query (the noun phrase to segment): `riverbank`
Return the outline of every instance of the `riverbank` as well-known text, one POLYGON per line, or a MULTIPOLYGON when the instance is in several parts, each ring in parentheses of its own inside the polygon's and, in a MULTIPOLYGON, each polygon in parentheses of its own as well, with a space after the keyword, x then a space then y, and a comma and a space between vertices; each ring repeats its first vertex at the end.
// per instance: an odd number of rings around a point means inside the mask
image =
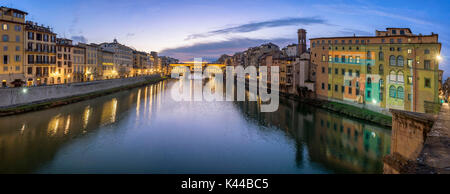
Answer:
POLYGON ((318 99, 319 98, 310 97, 311 95, 304 97, 283 94, 279 94, 290 99, 299 101, 303 103, 334 112, 346 116, 354 118, 371 122, 371 123, 381 125, 387 127, 392 127, 392 118, 393 117, 369 110, 346 104, 335 102, 318 99))
POLYGON ((0 107, 0 117, 18 114, 52 108, 82 101, 106 95, 125 90, 159 82, 168 78, 165 77, 155 76, 148 76, 146 77, 130 78, 110 80, 105 80, 94 82, 89 82, 63 85, 32 88, 10 88, 9 91, 2 91, 2 97, 8 95, 13 98, 17 92, 22 96, 24 95, 33 96, 31 89, 37 90, 42 89, 48 90, 47 92, 48 98, 42 100, 30 101, 27 103, 17 103, 17 104, 5 107, 0 107), (57 96, 58 90, 63 90, 58 93, 64 93, 64 91, 69 89, 74 89, 78 91, 85 89, 87 90, 84 92, 77 92, 73 95, 68 94, 61 97, 54 97, 52 98, 50 94, 57 96), (93 90, 89 89, 94 86, 93 90))

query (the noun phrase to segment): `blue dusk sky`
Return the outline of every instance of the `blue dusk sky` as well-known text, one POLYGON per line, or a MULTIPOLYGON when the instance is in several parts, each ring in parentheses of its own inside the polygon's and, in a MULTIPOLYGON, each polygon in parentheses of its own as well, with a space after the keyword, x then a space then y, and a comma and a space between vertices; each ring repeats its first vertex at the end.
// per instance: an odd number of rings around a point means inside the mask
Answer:
POLYGON ((212 60, 223 54, 232 54, 263 43, 272 42, 282 47, 288 44, 297 42, 297 28, 303 28, 307 30, 309 38, 332 36, 374 35, 375 30, 383 30, 388 27, 408 27, 416 34, 420 33, 427 35, 433 32, 439 34, 439 41, 443 43, 441 69, 445 70, 445 77, 450 76, 450 51, 448 46, 450 42, 450 1, 431 0, 427 1, 411 0, 400 1, 384 0, 371 1, 355 0, 350 1, 342 0, 223 0, 90 0, 2 0, 0 5, 20 9, 29 13, 27 19, 52 27, 59 36, 83 42, 94 43, 109 42, 116 38, 122 43, 143 51, 157 51, 164 55, 186 60, 196 57, 201 57, 212 60))

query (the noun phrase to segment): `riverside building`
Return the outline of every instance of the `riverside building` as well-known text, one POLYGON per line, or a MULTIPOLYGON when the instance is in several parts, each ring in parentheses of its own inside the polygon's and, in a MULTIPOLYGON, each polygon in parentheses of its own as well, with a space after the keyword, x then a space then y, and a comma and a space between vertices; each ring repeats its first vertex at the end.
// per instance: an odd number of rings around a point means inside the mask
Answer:
POLYGON ((376 36, 360 36, 316 38, 310 39, 311 53, 311 62, 317 66, 316 85, 316 93, 318 97, 356 104, 384 113, 390 109, 396 109, 417 112, 433 113, 440 110, 438 90, 439 67, 441 44, 438 40, 438 34, 424 35, 416 35, 408 28, 387 28, 386 31, 376 31, 376 36))

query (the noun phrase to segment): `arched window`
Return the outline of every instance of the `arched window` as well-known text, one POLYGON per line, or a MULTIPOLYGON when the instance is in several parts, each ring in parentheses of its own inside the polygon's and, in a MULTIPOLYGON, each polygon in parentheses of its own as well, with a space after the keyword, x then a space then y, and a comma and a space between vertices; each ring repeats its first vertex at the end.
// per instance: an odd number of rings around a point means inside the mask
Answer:
POLYGON ((404 91, 403 86, 402 88, 401 86, 397 88, 397 98, 402 99, 404 98, 404 91))
POLYGON ((372 72, 372 70, 370 64, 371 63, 367 64, 367 74, 371 74, 372 72))
POLYGON ((380 61, 384 61, 384 53, 383 52, 379 52, 379 59, 380 61))
POLYGON ((368 51, 367 54, 367 59, 372 59, 372 55, 371 51, 368 51))
POLYGON ((397 65, 403 67, 404 65, 404 60, 403 56, 398 56, 397 61, 397 65))
POLYGON ((397 74, 397 81, 403 83, 404 83, 404 75, 402 71, 399 71, 397 74))
POLYGON ((389 95, 391 98, 395 98, 396 96, 396 90, 395 86, 390 86, 389 91, 389 95))
POLYGON ((379 67, 379 73, 380 75, 384 74, 384 68, 382 64, 380 64, 379 67))
POLYGON ((390 76, 389 80, 391 81, 395 81, 393 82, 397 81, 397 76, 395 72, 396 71, 391 71, 390 74, 389 78, 390 76))
POLYGON ((396 57, 392 55, 391 57, 390 55, 390 66, 395 66, 396 64, 396 57))

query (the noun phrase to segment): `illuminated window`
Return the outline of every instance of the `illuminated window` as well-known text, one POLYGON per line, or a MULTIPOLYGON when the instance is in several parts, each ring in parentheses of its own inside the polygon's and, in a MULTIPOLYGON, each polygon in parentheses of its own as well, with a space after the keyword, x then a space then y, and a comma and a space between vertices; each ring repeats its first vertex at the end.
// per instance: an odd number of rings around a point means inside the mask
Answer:
POLYGON ((409 48, 407 51, 409 55, 410 54, 412 53, 412 49, 409 48))
POLYGON ((408 84, 412 84, 413 81, 413 77, 412 76, 408 76, 408 84))
POLYGON ((405 82, 404 81, 404 75, 402 71, 399 71, 397 75, 397 81, 401 83, 405 82))
POLYGON ((2 27, 3 30, 8 30, 8 26, 9 28, 8 24, 3 24, 2 27))

